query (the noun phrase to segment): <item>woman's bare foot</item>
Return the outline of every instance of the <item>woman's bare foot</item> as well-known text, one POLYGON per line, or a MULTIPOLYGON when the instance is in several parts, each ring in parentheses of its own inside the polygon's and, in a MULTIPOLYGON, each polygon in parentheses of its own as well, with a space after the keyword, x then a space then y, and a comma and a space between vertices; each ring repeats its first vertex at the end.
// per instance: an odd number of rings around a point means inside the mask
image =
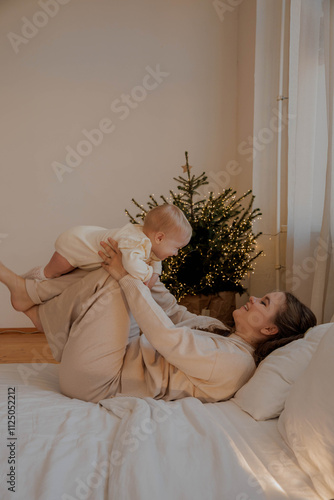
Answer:
POLYGON ((0 282, 7 286, 11 294, 11 301, 12 305, 15 310, 23 312, 29 309, 35 305, 29 296, 26 290, 25 284, 25 280, 21 277, 17 275, 12 271, 5 266, 0 262, 0 282))

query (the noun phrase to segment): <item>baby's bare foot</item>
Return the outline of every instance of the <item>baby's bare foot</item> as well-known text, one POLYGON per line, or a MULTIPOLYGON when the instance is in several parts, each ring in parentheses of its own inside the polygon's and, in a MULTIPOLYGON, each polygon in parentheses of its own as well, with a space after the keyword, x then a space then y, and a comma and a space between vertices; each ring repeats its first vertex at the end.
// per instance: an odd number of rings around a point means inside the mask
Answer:
POLYGON ((12 271, 5 266, 0 262, 0 282, 7 286, 10 292, 11 296, 11 302, 14 309, 18 311, 25 311, 34 305, 33 301, 30 298, 26 290, 25 284, 25 280, 21 277, 17 275, 12 271))

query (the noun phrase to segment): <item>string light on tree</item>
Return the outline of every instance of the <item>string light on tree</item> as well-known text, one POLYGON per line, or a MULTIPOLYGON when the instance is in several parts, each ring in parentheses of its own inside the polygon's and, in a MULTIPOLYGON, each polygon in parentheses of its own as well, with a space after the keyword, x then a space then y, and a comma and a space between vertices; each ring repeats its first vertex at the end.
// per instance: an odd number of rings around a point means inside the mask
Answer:
MULTIPOLYGON (((171 202, 182 210, 192 226, 193 235, 189 244, 179 251, 178 255, 164 261, 161 279, 169 290, 179 299, 188 294, 194 295, 201 294, 208 295, 223 291, 233 291, 242 294, 245 290, 241 284, 242 279, 254 270, 252 262, 264 252, 256 250, 256 241, 260 234, 253 234, 253 219, 258 219, 261 214, 259 209, 253 209, 254 196, 251 189, 238 198, 235 191, 229 188, 216 196, 211 192, 199 199, 200 194, 198 189, 208 183, 205 172, 198 176, 190 173, 191 167, 188 161, 188 153, 185 152, 186 164, 181 167, 186 175, 172 178, 178 183, 176 192, 169 190, 170 197, 160 196, 162 203, 171 202)), ((154 195, 150 195, 146 209, 134 199, 131 200, 140 211, 134 218, 126 209, 125 211, 132 223, 137 223, 142 221, 148 211, 159 204, 154 195)))

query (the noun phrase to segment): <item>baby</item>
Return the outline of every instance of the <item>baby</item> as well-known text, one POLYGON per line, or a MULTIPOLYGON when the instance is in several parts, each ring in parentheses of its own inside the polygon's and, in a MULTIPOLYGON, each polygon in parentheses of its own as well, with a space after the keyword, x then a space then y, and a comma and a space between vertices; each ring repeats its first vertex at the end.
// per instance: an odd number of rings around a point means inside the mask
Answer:
POLYGON ((107 229, 95 226, 77 226, 68 230, 60 235, 55 242, 56 251, 49 262, 45 267, 37 267, 31 270, 22 277, 26 278, 42 280, 55 278, 67 273, 76 268, 91 270, 97 269, 101 264, 102 260, 97 253, 101 248, 100 241, 108 242, 109 237, 117 241, 122 254, 123 265, 129 274, 142 281, 151 288, 161 273, 161 261, 169 257, 177 254, 179 249, 187 245, 191 239, 192 229, 183 212, 175 206, 170 204, 165 204, 153 208, 146 214, 143 225, 129 223, 120 229, 107 229))

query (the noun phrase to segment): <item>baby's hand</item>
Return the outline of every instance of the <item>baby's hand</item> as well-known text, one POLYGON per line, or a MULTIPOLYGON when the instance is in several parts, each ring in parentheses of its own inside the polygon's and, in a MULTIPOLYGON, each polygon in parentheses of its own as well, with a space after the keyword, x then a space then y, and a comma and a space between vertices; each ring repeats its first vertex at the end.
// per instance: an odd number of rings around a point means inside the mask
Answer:
POLYGON ((154 286, 159 277, 160 276, 156 273, 153 273, 152 276, 148 282, 145 282, 145 285, 150 289, 154 286))

